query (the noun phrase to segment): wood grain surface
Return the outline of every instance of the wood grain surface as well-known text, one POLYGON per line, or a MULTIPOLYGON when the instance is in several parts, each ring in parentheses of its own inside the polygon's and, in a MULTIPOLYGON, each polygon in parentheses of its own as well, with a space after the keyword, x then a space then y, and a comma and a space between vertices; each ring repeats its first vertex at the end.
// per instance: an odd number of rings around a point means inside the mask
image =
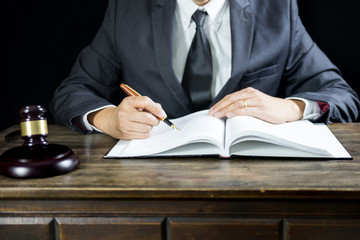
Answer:
MULTIPOLYGON (((195 199, 270 198, 277 199, 281 198, 342 199, 360 199, 360 123, 341 124, 337 123, 328 125, 331 130, 352 156, 354 160, 337 160, 254 158, 220 159, 216 158, 174 158, 130 159, 104 159, 103 157, 117 141, 103 134, 82 135, 64 126, 50 124, 48 141, 52 143, 63 144, 72 148, 79 156, 80 164, 77 169, 67 174, 54 177, 39 179, 16 179, 0 176, 0 199, 102 199, 113 198, 130 199, 172 198, 195 199)), ((23 144, 23 140, 14 133, 12 137, 4 139, 8 134, 18 130, 19 126, 14 126, 0 133, 0 154, 7 149, 23 144)))

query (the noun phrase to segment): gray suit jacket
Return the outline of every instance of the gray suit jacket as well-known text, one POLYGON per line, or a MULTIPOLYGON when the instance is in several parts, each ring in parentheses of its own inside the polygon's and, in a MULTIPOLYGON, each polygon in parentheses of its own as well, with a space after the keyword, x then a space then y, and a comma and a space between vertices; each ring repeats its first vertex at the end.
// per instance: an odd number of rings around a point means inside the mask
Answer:
MULTIPOLYGON (((182 116, 191 112, 190 102, 175 75, 172 66, 174 16, 176 0, 110 0, 108 8, 102 25, 92 43, 80 53, 70 75, 58 88, 51 103, 51 110, 55 118, 59 122, 75 128, 72 119, 93 109, 110 104, 118 105, 124 96, 119 87, 120 82, 127 83, 142 94, 148 96, 162 105, 170 118, 182 116)), ((321 121, 343 122, 355 120, 359 110, 359 101, 356 94, 342 78, 338 70, 329 60, 312 40, 299 19, 296 0, 229 0, 230 8, 232 43, 232 70, 230 79, 213 101, 212 105, 222 99, 225 95, 250 86, 270 95, 280 97, 299 97, 329 103, 330 109, 322 116, 321 121)))

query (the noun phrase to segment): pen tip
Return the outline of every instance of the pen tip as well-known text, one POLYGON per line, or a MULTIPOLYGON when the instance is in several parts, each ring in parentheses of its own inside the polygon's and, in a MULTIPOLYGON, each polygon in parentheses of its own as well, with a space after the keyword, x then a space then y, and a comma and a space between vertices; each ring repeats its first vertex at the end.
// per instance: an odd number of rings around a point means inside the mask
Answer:
POLYGON ((171 127, 176 130, 181 130, 179 129, 173 124, 172 123, 171 127))

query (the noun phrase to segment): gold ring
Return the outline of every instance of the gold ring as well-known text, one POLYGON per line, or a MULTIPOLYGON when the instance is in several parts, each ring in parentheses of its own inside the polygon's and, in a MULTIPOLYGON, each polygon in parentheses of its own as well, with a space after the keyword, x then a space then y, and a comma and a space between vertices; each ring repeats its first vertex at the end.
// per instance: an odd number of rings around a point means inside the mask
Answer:
POLYGON ((248 104, 246 100, 241 100, 243 103, 244 108, 247 108, 248 106, 248 104))

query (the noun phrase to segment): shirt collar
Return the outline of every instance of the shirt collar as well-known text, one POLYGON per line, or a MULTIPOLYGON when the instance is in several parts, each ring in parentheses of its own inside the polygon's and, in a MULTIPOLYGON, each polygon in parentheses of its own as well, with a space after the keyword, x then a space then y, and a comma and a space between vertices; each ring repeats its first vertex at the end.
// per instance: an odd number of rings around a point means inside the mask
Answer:
POLYGON ((191 20, 191 18, 195 11, 199 9, 207 12, 211 23, 216 25, 220 25, 221 23, 222 17, 224 13, 224 9, 228 6, 228 4, 227 0, 210 0, 207 4, 203 6, 199 6, 196 4, 191 0, 177 0, 177 11, 179 15, 181 22, 183 25, 184 29, 186 29, 190 26, 191 20))

